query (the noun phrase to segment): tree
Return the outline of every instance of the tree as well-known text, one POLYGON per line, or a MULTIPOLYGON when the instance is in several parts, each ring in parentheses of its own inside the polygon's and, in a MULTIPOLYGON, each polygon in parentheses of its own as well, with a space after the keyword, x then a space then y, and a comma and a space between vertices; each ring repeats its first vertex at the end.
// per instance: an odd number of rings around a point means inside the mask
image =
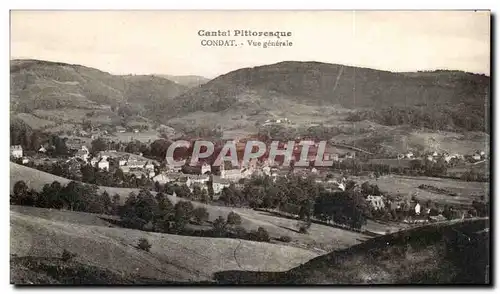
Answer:
POLYGON ((303 201, 299 211, 299 218, 303 220, 305 219, 309 221, 311 216, 311 211, 312 205, 311 203, 308 199, 303 201))
POLYGON ((307 221, 303 221, 298 223, 298 225, 299 233, 303 234, 307 234, 309 229, 311 226, 311 221, 309 220, 307 221))
POLYGON ((178 229, 183 229, 186 224, 190 221, 193 216, 193 213, 194 209, 193 204, 189 201, 180 201, 175 205, 174 210, 175 208, 174 219, 175 221, 178 229))
POLYGON ((227 224, 223 217, 221 216, 220 216, 213 222, 214 234, 217 237, 224 237, 227 231, 227 224))
POLYGON ((113 208, 111 199, 107 191, 104 191, 100 196, 100 197, 99 201, 101 202, 103 211, 104 213, 108 214, 113 212, 113 208))
POLYGON ((63 208, 64 204, 64 198, 62 192, 63 187, 61 185, 58 181, 55 181, 51 184, 45 184, 37 200, 37 207, 52 208, 59 209, 63 208))
POLYGON ((258 227, 257 231, 251 231, 249 234, 250 239, 254 241, 264 242, 268 242, 270 241, 270 237, 268 232, 267 231, 267 230, 262 227, 258 227))
POLYGON ((206 208, 202 207, 198 207, 193 210, 194 219, 196 223, 200 225, 204 223, 203 222, 207 221, 209 217, 209 214, 206 208))
POLYGON ((192 199, 197 201, 198 200, 202 199, 201 198, 202 189, 201 188, 199 185, 195 185, 193 189, 192 195, 192 199))
POLYGON ((23 203, 25 203, 28 193, 28 187, 25 182, 21 180, 15 183, 13 189, 13 195, 11 195, 10 204, 15 205, 26 205, 23 203))
POLYGON ((73 258, 76 257, 77 254, 69 252, 68 250, 64 249, 61 256, 61 259, 66 262, 67 261, 68 261, 73 258))
POLYGON ((227 217, 227 224, 234 225, 241 225, 241 216, 238 214, 234 212, 230 212, 227 217))
POLYGON ((359 228, 366 223, 366 216, 369 215, 369 209, 364 199, 361 194, 351 190, 350 191, 330 193, 331 192, 323 192, 317 199, 314 205, 314 215, 320 219, 330 219, 337 223, 347 225, 353 228, 359 228))
POLYGON ((56 135, 53 135, 52 138, 52 144, 54 147, 54 155, 67 155, 68 152, 68 148, 67 148, 65 139, 63 139, 56 135))
POLYGON ((145 251, 148 252, 150 251, 150 249, 152 246, 147 239, 143 238, 140 238, 138 243, 137 248, 145 251))
POLYGON ((201 193, 201 197, 200 201, 203 203, 208 203, 209 199, 209 194, 207 190, 208 189, 202 189, 201 193))
POLYGON ((119 195, 116 193, 115 193, 112 198, 112 214, 114 215, 118 215, 119 211, 120 201, 120 195, 119 195))
POLYGON ((91 146, 92 153, 96 154, 97 153, 101 151, 105 151, 107 148, 107 143, 101 138, 100 138, 93 140, 91 143, 92 148, 91 146))
POLYGON ((162 185, 157 181, 155 181, 155 191, 157 192, 161 192, 162 190, 162 185))
POLYGON ((137 216, 142 219, 147 223, 153 220, 154 216, 158 213, 158 206, 155 199, 151 193, 147 190, 144 189, 139 192, 135 205, 135 212, 137 216))

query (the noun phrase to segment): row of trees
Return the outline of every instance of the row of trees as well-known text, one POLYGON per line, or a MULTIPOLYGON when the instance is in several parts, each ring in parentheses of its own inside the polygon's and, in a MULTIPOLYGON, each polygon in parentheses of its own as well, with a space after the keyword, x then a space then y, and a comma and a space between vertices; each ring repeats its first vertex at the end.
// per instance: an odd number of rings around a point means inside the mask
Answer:
POLYGON ((230 212, 225 220, 221 215, 211 223, 211 229, 207 230, 197 231, 188 227, 189 224, 196 225, 206 225, 209 221, 209 214, 206 208, 201 206, 195 208, 191 201, 179 201, 174 206, 164 193, 160 192, 154 197, 148 190, 141 190, 138 195, 131 193, 124 204, 120 209, 119 214, 125 226, 136 229, 160 232, 189 235, 197 235, 215 237, 229 237, 245 239, 264 242, 269 242, 270 238, 268 233, 265 229, 260 227, 255 231, 248 232, 241 226, 242 220, 240 216, 234 212, 230 212))
POLYGON ((310 223, 312 215, 321 220, 330 221, 356 228, 360 228, 366 222, 366 218, 372 216, 364 198, 367 194, 379 195, 380 191, 376 185, 363 184, 361 189, 355 189, 355 184, 352 180, 347 183, 345 192, 327 192, 322 185, 316 183, 312 177, 304 178, 290 174, 288 177, 281 177, 274 181, 268 176, 255 176, 245 182, 240 190, 234 185, 224 188, 219 199, 227 206, 249 206, 255 208, 274 209, 297 216, 306 223, 310 223))
POLYGON ((89 184, 100 186, 132 188, 143 188, 152 189, 154 185, 153 181, 145 176, 137 177, 133 174, 125 174, 121 169, 117 168, 113 172, 102 170, 82 162, 76 169, 72 163, 70 163, 61 161, 53 164, 45 164, 35 165, 31 162, 27 164, 27 166, 52 174, 72 180, 79 181, 89 184))
POLYGON ((407 107, 388 107, 388 108, 359 111, 352 114, 346 119, 349 121, 355 121, 370 120, 385 125, 408 125, 427 128, 435 130, 460 131, 464 130, 471 131, 477 131, 488 132, 489 125, 485 118, 484 108, 478 107, 472 107, 468 105, 461 104, 453 106, 419 107, 415 106, 407 107))
POLYGON ((41 146, 44 145, 48 146, 47 150, 47 154, 54 156, 63 156, 68 155, 68 149, 66 145, 66 140, 54 134, 49 134, 42 132, 38 130, 34 130, 28 125, 21 120, 17 119, 12 119, 10 127, 10 145, 21 145, 23 148, 23 150, 30 151, 38 151, 41 146))
POLYGON ((13 205, 19 205, 32 206, 44 208, 62 209, 104 214, 112 214, 117 211, 119 196, 115 195, 111 198, 106 191, 99 193, 98 188, 92 185, 88 185, 73 181, 66 185, 62 185, 56 181, 51 184, 46 184, 40 193, 28 187, 24 181, 17 181, 13 188, 13 192, 10 197, 10 203, 13 205))

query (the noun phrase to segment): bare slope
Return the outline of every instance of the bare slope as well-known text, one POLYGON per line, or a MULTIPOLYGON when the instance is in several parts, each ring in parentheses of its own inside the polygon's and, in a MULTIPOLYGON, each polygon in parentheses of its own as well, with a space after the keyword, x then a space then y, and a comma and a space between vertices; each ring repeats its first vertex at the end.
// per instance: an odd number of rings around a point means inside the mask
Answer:
MULTIPOLYGON (((120 275, 138 275, 145 278, 172 281, 210 281, 214 272, 239 269, 248 270, 283 271, 298 265, 316 256, 313 252, 287 246, 233 239, 190 237, 146 232, 128 229, 107 227, 98 225, 80 224, 79 221, 68 222, 60 220, 56 221, 31 215, 29 210, 19 212, 12 210, 11 215, 11 253, 18 256, 47 257, 59 257, 61 252, 65 249, 77 254, 75 261, 107 270, 120 275), (138 249, 134 247, 140 238, 147 238, 152 245, 150 253, 138 249)), ((89 214, 88 218, 97 218, 89 214)))
MULTIPOLYGON (((348 247, 361 242, 369 238, 367 235, 318 224, 312 224, 308 234, 302 234, 298 232, 298 220, 277 217, 265 212, 261 212, 243 208, 235 208, 220 206, 215 206, 192 201, 195 207, 202 206, 206 208, 210 216, 210 220, 214 220, 219 216, 226 218, 231 211, 238 213, 242 218, 242 226, 249 230, 256 230, 259 226, 265 228, 273 239, 282 236, 290 236, 292 240, 289 245, 297 247, 310 249, 316 252, 325 253, 332 250, 348 247)), ((70 180, 59 177, 14 163, 10 163, 11 176, 11 192, 16 181, 22 180, 26 182, 29 187, 40 191, 46 183, 50 184, 54 181, 58 181, 62 184, 66 184, 70 180)), ((138 193, 139 189, 107 187, 98 187, 103 191, 107 191, 112 197, 115 193, 121 196, 121 200, 123 203, 131 192, 138 193)), ((169 199, 174 203, 184 199, 168 195, 169 199)))
POLYGON ((211 80, 202 76, 190 75, 179 75, 181 76, 175 75, 157 75, 159 76, 175 82, 179 84, 183 85, 189 88, 199 87, 199 86, 204 84, 211 80))
POLYGON ((469 219, 428 225, 372 239, 344 250, 335 251, 316 258, 298 267, 283 273, 263 272, 259 273, 238 271, 217 273, 216 277, 220 283, 264 283, 297 284, 421 284, 471 283, 476 284, 484 284, 489 283, 489 266, 490 262, 489 253, 489 219, 469 219))

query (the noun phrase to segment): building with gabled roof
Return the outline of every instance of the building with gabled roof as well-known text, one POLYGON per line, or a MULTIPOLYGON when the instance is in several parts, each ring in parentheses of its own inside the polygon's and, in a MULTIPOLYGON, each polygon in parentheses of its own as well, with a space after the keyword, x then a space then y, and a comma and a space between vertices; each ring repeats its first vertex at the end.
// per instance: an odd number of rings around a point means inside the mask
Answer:
POLYGON ((15 158, 22 158, 23 156, 23 149, 21 145, 12 145, 10 148, 10 155, 15 158))

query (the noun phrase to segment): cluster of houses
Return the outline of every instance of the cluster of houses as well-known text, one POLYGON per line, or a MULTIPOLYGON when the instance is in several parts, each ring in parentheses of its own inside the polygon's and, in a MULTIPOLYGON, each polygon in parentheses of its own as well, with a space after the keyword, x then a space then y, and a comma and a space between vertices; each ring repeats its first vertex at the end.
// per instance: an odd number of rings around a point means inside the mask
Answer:
POLYGON ((446 152, 442 153, 441 154, 436 151, 433 152, 425 155, 425 159, 428 161, 432 162, 436 162, 440 159, 443 159, 446 163, 450 163, 452 159, 460 160, 464 160, 464 156, 460 154, 450 154, 446 152))
MULTIPOLYGON (((106 151, 100 151, 96 156, 92 157, 89 161, 91 165, 100 169, 109 171, 110 165, 110 160, 114 159, 118 164, 117 168, 120 168, 124 174, 132 174, 139 178, 145 177, 147 178, 151 178, 155 176, 155 165, 152 160, 148 160, 140 156, 137 156, 133 154, 124 154, 115 150, 108 150, 106 151)), ((77 153, 88 158, 88 150, 84 147, 77 153)))
POLYGON ((288 118, 284 117, 286 118, 269 119, 266 120, 263 125, 264 126, 275 124, 290 124, 291 122, 288 118))
MULTIPOLYGON (((437 162, 442 159, 445 163, 450 163, 453 159, 461 161, 465 160, 469 158, 474 162, 483 161, 488 157, 484 151, 476 151, 470 155, 464 155, 456 153, 452 154, 445 152, 440 153, 436 151, 423 154, 421 158, 427 161, 432 162, 437 162)), ((409 151, 405 153, 398 154, 397 159, 418 159, 412 151, 409 151)))

